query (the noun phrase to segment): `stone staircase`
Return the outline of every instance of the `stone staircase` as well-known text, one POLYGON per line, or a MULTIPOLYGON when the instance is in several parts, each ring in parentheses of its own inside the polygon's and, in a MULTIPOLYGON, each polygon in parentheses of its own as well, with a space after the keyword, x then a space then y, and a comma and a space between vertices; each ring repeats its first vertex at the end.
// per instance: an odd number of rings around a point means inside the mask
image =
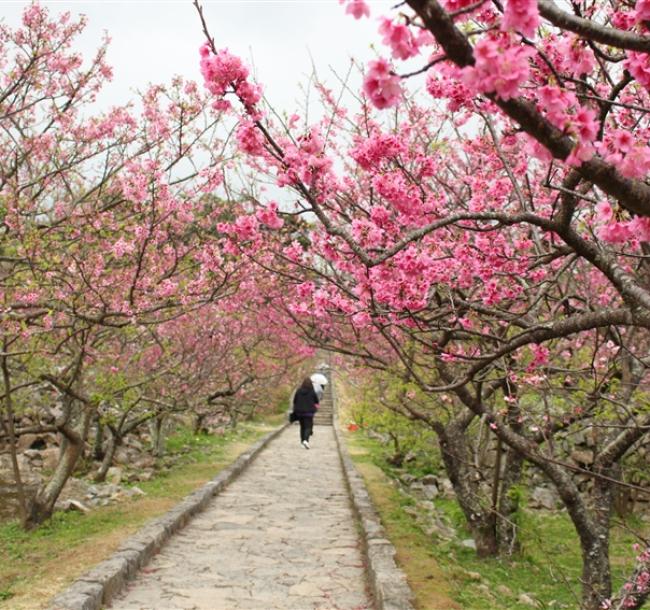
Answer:
POLYGON ((330 370, 320 370, 317 372, 324 374, 327 378, 329 383, 325 386, 323 395, 320 402, 320 406, 314 418, 314 425, 333 425, 333 417, 334 407, 331 372, 330 370))

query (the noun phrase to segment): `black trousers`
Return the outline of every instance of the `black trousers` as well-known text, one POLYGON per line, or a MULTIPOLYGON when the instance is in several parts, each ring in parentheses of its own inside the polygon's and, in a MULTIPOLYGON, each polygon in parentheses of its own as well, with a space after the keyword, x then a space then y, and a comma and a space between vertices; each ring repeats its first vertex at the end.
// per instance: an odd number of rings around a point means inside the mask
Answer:
POLYGON ((307 440, 307 442, 313 433, 313 416, 302 416, 299 418, 300 428, 300 436, 301 442, 307 440))

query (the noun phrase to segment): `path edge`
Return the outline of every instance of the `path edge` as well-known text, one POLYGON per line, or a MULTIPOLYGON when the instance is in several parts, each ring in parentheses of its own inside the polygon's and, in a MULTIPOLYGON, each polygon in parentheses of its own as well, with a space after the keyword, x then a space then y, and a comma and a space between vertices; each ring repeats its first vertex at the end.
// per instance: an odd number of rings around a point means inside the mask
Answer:
POLYGON ((193 516, 205 509, 211 500, 221 492, 245 470, 268 444, 289 426, 288 422, 260 439, 210 481, 187 496, 178 504, 165 514, 150 521, 134 534, 126 539, 111 556, 83 574, 67 588, 53 598, 47 606, 47 610, 99 610, 118 594, 137 573, 162 547, 171 536, 185 526, 193 516))
POLYGON ((396 550, 388 538, 362 477, 351 459, 340 429, 338 414, 335 408, 333 424, 335 437, 347 487, 351 498, 353 510, 361 529, 363 548, 366 560, 366 570, 377 610, 415 610, 412 602, 415 597, 403 571, 398 567, 395 561, 396 550))

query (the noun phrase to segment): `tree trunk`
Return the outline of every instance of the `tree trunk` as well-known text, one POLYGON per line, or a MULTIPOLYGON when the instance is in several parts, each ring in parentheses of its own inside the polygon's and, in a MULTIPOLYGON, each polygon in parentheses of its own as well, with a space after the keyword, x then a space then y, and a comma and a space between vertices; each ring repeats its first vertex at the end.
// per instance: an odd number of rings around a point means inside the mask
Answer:
MULTIPOLYGON (((7 356, 2 356, 2 370, 5 394, 5 400, 7 419, 6 427, 4 424, 4 418, 2 418, 3 424, 3 428, 6 428, 6 433, 9 439, 10 455, 15 484, 19 503, 20 519, 25 522, 27 514, 27 500, 18 462, 17 449, 12 394, 11 380, 8 365, 8 360, 7 356)), ((9 348, 6 336, 3 343, 3 350, 6 354, 9 348)))
POLYGON ((207 433, 207 429, 204 429, 204 422, 208 415, 208 413, 196 413, 194 423, 194 435, 205 434, 207 433))
POLYGON ((611 596, 611 575, 609 557, 609 544, 608 537, 602 539, 598 536, 594 536, 590 545, 583 547, 582 555, 583 559, 582 584, 583 589, 582 604, 582 610, 602 610, 604 601, 611 596))
MULTIPOLYGON (((517 553, 520 548, 517 532, 518 527, 516 521, 519 504, 519 497, 515 486, 519 484, 523 472, 524 457, 521 453, 506 445, 506 456, 498 503, 495 505, 497 510, 497 533, 499 545, 499 554, 508 556, 517 553)), ((508 421, 511 428, 518 434, 522 433, 521 415, 518 403, 511 403, 508 408, 508 421)), ((511 397, 516 397, 518 388, 511 382, 507 382, 504 392, 511 397)), ((499 437, 499 446, 504 442, 499 437)))
POLYGON ((108 445, 101 465, 94 478, 94 481, 100 483, 105 481, 108 470, 112 464, 116 449, 121 443, 121 437, 116 436, 111 430, 111 435, 108 441, 108 445))
POLYGON ((490 508, 488 498, 484 507, 481 503, 479 487, 474 479, 474 473, 470 467, 470 457, 464 432, 457 429, 454 423, 437 429, 439 444, 446 472, 453 486, 457 500, 463 512, 476 545, 476 549, 478 557, 489 557, 498 555, 498 546, 495 514, 490 508))
POLYGON ((99 415, 95 419, 96 429, 94 438, 93 449, 93 459, 96 461, 102 461, 104 458, 104 450, 103 446, 104 442, 104 426, 101 422, 99 415))
POLYGON ((36 494, 30 502, 28 507, 26 519, 24 525, 27 530, 34 529, 51 517, 56 502, 62 490, 72 473, 83 450, 84 442, 82 435, 70 428, 64 426, 61 431, 65 436, 67 442, 53 474, 46 484, 40 486, 36 494))
POLYGON ((153 419, 151 423, 152 443, 153 447, 152 450, 154 457, 162 457, 165 452, 165 436, 164 431, 165 415, 159 415, 153 419))
POLYGON ((611 570, 609 556, 609 526, 611 521, 613 505, 613 483, 608 479, 618 479, 620 475, 620 466, 616 464, 608 467, 599 465, 597 459, 594 468, 595 472, 604 476, 594 478, 594 486, 591 499, 595 525, 589 542, 583 546, 583 606, 585 610, 596 610, 602 608, 603 601, 611 597, 611 570))
POLYGON ((518 529, 516 518, 519 507, 519 497, 514 487, 520 483, 523 468, 524 458, 520 453, 508 448, 506 455, 504 471, 501 483, 501 487, 498 505, 497 526, 497 535, 500 555, 513 555, 519 551, 520 545, 517 535, 518 529))

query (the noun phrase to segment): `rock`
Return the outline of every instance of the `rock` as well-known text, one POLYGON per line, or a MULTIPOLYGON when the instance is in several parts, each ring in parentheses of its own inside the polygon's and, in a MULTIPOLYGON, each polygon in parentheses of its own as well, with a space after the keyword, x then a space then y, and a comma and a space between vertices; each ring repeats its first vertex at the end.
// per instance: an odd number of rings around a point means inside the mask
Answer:
POLYGON ((589 465, 593 464, 594 458, 593 451, 587 450, 575 450, 570 453, 570 457, 577 463, 583 465, 589 465))
POLYGON ((438 484, 438 479, 435 475, 429 474, 428 474, 423 477, 422 477, 421 481, 425 486, 429 485, 433 485, 437 486, 438 484))
POLYGON ((403 473, 400 477, 401 482, 406 485, 410 485, 414 482, 416 481, 416 477, 408 473, 403 473))
POLYGON ((23 452, 24 456, 33 462, 42 462, 43 458, 41 450, 32 449, 28 449, 23 452))
POLYGON ((469 548, 473 550, 476 550, 476 544, 474 540, 474 539, 469 538, 471 539, 466 539, 462 541, 461 540, 461 545, 466 548, 469 548))
POLYGON ((433 502, 429 501, 423 501, 419 503, 418 502, 418 506, 424 510, 429 511, 433 511, 437 510, 433 502))
POLYGON ((125 444, 141 452, 144 448, 143 444, 136 438, 131 436, 128 436, 125 440, 125 444))
POLYGON ((419 511, 414 507, 412 506, 408 506, 403 509, 405 513, 413 517, 418 517, 419 515, 419 511))
POLYGON ((513 594, 512 590, 508 587, 505 585, 501 584, 496 587, 496 592, 504 596, 512 596, 513 594))
POLYGON ((71 476, 67 481, 64 487, 60 497, 61 500, 75 499, 86 496, 89 492, 90 485, 86 481, 71 476))
POLYGON ((110 483, 118 485, 122 479, 123 471, 121 467, 113 466, 108 469, 106 476, 106 480, 110 483))
POLYGON ((537 608, 541 607, 539 603, 528 594, 527 593, 523 593, 518 596, 518 602, 529 606, 537 608))
POLYGON ((559 500, 557 493, 552 489, 545 487, 536 487, 533 491, 530 498, 529 505, 532 508, 543 508, 551 511, 557 507, 559 500))
POLYGON ((119 446, 115 452, 113 459, 114 463, 125 466, 133 465, 140 457, 140 453, 136 450, 128 446, 119 446))
POLYGON ((438 487, 444 497, 449 498, 455 497, 455 493, 451 481, 446 478, 442 478, 438 483, 438 487))
POLYGON ((152 469, 148 469, 144 471, 140 473, 139 473, 136 480, 145 482, 148 481, 152 480, 154 477, 155 473, 152 469))
POLYGON ((114 483, 109 483, 105 484, 99 495, 103 497, 109 497, 121 490, 118 485, 114 483))
POLYGON ((465 574, 469 580, 477 581, 481 581, 482 579, 481 574, 477 572, 469 571, 468 570, 465 574))
POLYGON ((155 459, 150 454, 145 454, 135 461, 131 466, 134 470, 142 470, 146 469, 151 468, 155 465, 155 459))
POLYGON ((443 522, 436 514, 432 515, 429 515, 425 525, 423 529, 428 536, 434 536, 439 539, 448 541, 452 540, 457 536, 454 530, 443 522))
POLYGON ((31 448, 32 445, 38 438, 36 434, 23 434, 18 437, 17 442, 16 448, 18 453, 19 453, 31 448))
POLYGON ((70 499, 63 502, 62 505, 62 510, 69 512, 74 511, 86 514, 90 512, 90 508, 89 508, 79 500, 70 499))
POLYGON ((432 500, 436 498, 440 493, 437 486, 433 485, 425 484, 422 489, 424 495, 427 499, 432 500))
POLYGON ((421 482, 416 480, 409 485, 409 489, 413 492, 423 492, 424 490, 424 486, 421 482))
POLYGON ((136 486, 132 486, 134 487, 128 488, 124 491, 124 494, 128 497, 145 496, 146 494, 143 490, 136 486))
POLYGON ((59 460, 59 449, 56 447, 51 447, 40 451, 43 462, 43 468, 46 470, 54 470, 59 460))

